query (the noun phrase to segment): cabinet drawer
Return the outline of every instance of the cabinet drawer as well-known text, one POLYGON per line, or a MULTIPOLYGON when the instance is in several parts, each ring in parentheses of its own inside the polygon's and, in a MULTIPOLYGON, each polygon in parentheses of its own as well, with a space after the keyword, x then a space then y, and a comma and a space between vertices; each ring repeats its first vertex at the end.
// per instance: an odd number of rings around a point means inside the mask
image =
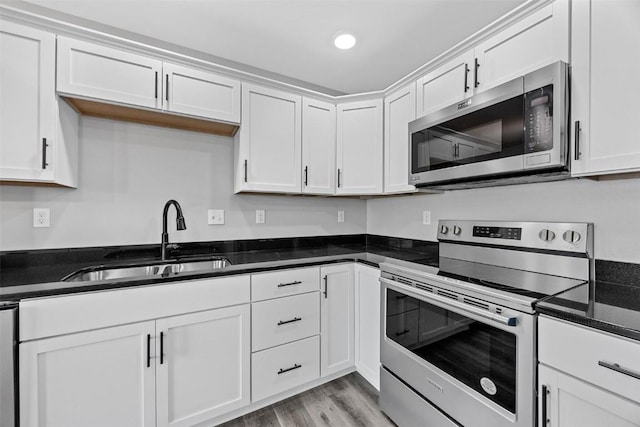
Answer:
POLYGON ((319 272, 319 267, 279 271, 252 275, 251 280, 252 301, 257 301, 304 293, 320 289, 319 288, 320 277, 319 272))
POLYGON ((320 364, 319 356, 320 350, 319 335, 310 338, 277 347, 252 354, 252 402, 258 401, 269 396, 279 393, 319 378, 320 364))
POLYGON ((320 310, 319 292, 310 293, 277 299, 252 304, 252 351, 257 351, 314 335, 319 334, 320 310))
POLYGON ((540 316, 539 321, 539 362, 545 364, 637 402, 640 402, 640 379, 606 367, 602 364, 611 366, 617 364, 620 368, 628 370, 636 374, 640 374, 640 342, 613 335, 578 325, 540 316))

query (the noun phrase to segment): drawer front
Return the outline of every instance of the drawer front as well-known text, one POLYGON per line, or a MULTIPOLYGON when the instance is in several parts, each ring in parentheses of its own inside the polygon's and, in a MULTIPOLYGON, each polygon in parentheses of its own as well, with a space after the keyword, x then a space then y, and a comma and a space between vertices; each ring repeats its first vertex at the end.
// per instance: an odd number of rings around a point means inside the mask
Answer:
POLYGON ((320 315, 319 314, 320 308, 319 291, 310 293, 260 302, 252 304, 252 351, 257 351, 305 338, 319 334, 320 315))
POLYGON ((312 267, 310 268, 296 269, 257 274, 251 275, 251 281, 252 301, 259 301, 304 293, 319 290, 320 286, 320 278, 319 267, 312 267))
POLYGON ((550 366, 632 400, 640 404, 640 380, 632 375, 640 375, 640 342, 613 335, 578 325, 541 316, 539 320, 539 362, 550 366), (615 369, 627 370, 630 374, 619 372, 615 369))
POLYGON ((310 338, 280 346, 252 354, 252 403, 265 398, 298 386, 319 378, 320 372, 320 344, 319 335, 310 338))

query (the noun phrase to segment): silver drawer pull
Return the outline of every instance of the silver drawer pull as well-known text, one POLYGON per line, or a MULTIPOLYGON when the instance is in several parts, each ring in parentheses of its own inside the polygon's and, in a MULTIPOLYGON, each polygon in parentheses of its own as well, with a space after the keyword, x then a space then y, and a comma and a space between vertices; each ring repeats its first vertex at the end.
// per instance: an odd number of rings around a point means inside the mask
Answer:
POLYGON ((303 367, 301 366, 303 365, 295 363, 293 367, 288 368, 284 369, 280 369, 277 373, 279 375, 293 370, 303 367))
POLYGON ((300 281, 292 281, 294 282, 285 283, 281 283, 276 286, 278 287, 284 287, 288 286, 297 285, 303 283, 300 281))
POLYGON ((279 321, 277 324, 277 326, 279 326, 291 323, 297 322, 302 320, 302 318, 296 317, 292 318, 294 319, 283 321, 279 321))
POLYGON ((598 365, 608 369, 610 369, 628 376, 638 379, 640 379, 640 373, 634 371, 620 366, 620 365, 616 363, 612 363, 604 361, 600 361, 599 360, 598 365))

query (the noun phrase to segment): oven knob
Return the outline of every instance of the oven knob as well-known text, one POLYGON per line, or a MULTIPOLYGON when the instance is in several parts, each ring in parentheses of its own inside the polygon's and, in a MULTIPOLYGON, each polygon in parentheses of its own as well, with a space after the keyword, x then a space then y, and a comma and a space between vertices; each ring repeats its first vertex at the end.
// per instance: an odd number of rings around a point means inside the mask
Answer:
POLYGON ((575 244, 579 242, 581 238, 581 236, 579 233, 572 230, 568 230, 563 233, 563 238, 566 242, 570 243, 575 244))
POLYGON ((449 230, 448 226, 444 225, 443 224, 440 228, 440 233, 443 234, 447 234, 449 230))
POLYGON ((548 242, 552 241, 555 237, 555 233, 552 231, 548 229, 544 229, 539 232, 539 237, 542 241, 548 242))
POLYGON ((453 231, 454 236, 455 235, 460 235, 461 233, 461 228, 458 226, 454 226, 452 231, 453 231))

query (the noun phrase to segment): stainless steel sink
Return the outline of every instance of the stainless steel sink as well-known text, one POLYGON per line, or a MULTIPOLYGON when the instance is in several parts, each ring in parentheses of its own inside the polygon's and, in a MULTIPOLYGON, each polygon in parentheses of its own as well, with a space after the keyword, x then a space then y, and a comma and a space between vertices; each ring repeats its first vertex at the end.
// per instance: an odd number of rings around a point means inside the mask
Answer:
POLYGON ((211 259, 195 261, 179 261, 157 264, 142 265, 121 267, 116 266, 88 268, 77 271, 63 278, 62 281, 69 282, 75 282, 96 281, 116 279, 123 279, 154 276, 167 277, 183 273, 189 273, 203 271, 224 269, 232 264, 227 258, 221 257, 211 258, 211 259))

